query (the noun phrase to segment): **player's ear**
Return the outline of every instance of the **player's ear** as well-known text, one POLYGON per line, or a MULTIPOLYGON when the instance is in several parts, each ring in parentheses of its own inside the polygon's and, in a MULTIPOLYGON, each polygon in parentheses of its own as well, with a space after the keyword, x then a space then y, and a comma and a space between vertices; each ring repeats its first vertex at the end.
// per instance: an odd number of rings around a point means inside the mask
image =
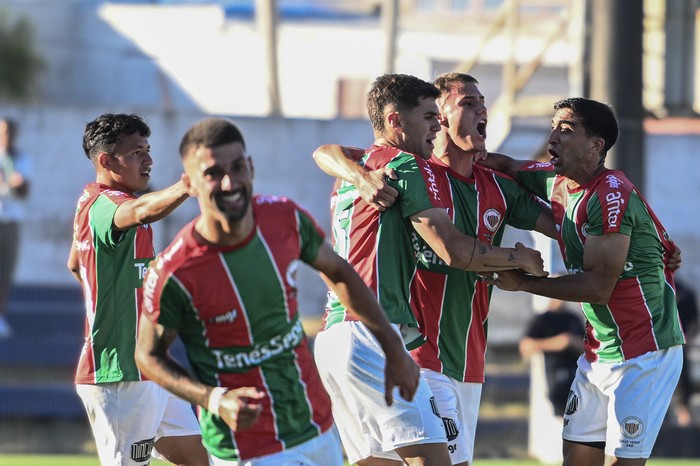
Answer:
POLYGON ((401 123, 400 119, 399 114, 398 112, 389 112, 387 115, 387 120, 389 127, 395 131, 401 131, 401 123))
POLYGON ((98 166, 99 166, 106 170, 110 171, 112 170, 112 166, 111 166, 113 159, 110 155, 105 152, 100 152, 102 153, 99 153, 96 159, 98 166))
POLYGON ((190 177, 185 173, 181 174, 181 179, 186 190, 188 194, 192 197, 196 197, 196 193, 194 191, 191 181, 190 177))
POLYGON ((603 138, 599 137, 594 137, 592 138, 591 139, 591 146, 590 144, 591 150, 592 150, 598 153, 602 153, 604 149, 605 144, 605 140, 603 138))

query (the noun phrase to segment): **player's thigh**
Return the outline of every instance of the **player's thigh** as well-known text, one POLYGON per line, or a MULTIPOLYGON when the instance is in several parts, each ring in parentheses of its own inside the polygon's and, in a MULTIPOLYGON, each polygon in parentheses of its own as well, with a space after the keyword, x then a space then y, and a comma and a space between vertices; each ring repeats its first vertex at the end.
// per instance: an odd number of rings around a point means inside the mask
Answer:
POLYGON ((581 443, 605 442, 606 436, 609 398, 590 378, 595 376, 591 363, 581 357, 578 362, 578 369, 571 386, 564 413, 562 436, 564 440, 581 443))
POLYGON ((648 458, 650 455, 671 401, 682 367, 682 346, 676 346, 665 350, 647 353, 621 364, 620 373, 610 391, 611 402, 608 421, 605 455, 621 458, 648 458))
POLYGON ((333 401, 333 412, 349 461, 356 462, 371 456, 396 460, 401 458, 393 451, 401 447, 415 444, 445 442, 444 430, 434 405, 432 393, 424 380, 420 381, 417 391, 412 401, 403 400, 398 393, 398 389, 394 389, 394 404, 386 406, 384 394, 384 368, 386 360, 379 344, 363 324, 355 322, 343 322, 321 332, 316 338, 316 358, 322 380, 333 401))
POLYGON ((167 403, 167 397, 163 396, 162 388, 152 382, 121 382, 94 385, 84 384, 76 385, 76 389, 87 411, 97 446, 98 454, 103 465, 138 465, 150 460, 158 426, 167 403))
POLYGON ((482 384, 459 382, 444 374, 427 369, 422 369, 421 374, 428 383, 435 398, 435 403, 442 419, 447 441, 447 446, 453 464, 460 464, 472 461, 473 457, 474 442, 482 384))
POLYGON ((162 388, 163 395, 168 399, 160 423, 157 428, 154 457, 163 456, 158 459, 165 459, 175 464, 199 465, 208 465, 208 455, 202 443, 200 428, 191 404, 162 388))

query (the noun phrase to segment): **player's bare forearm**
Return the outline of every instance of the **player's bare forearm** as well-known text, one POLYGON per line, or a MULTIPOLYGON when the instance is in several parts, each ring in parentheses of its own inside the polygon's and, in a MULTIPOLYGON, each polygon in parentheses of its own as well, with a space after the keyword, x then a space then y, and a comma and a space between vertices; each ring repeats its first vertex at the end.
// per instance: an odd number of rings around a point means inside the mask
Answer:
POLYGON ((189 195, 182 180, 162 190, 146 194, 134 200, 125 202, 118 207, 115 213, 114 220, 114 224, 117 229, 124 230, 141 225, 153 223, 162 219, 171 213, 187 199, 189 195))
POLYGON ((411 217, 412 224, 417 232, 437 255, 451 267, 459 268, 464 270, 480 272, 488 272, 512 269, 520 269, 537 276, 546 276, 544 269, 544 264, 540 253, 521 244, 517 243, 515 248, 503 248, 493 246, 466 235, 457 229, 443 209, 433 208, 421 212, 411 217))
POLYGON ((516 160, 504 154, 489 152, 487 157, 478 160, 479 164, 506 174, 512 177, 515 177, 518 170, 529 161, 522 160, 516 160))
POLYGON ((327 144, 319 147, 314 151, 313 156, 314 160, 320 169, 325 173, 333 177, 339 178, 350 183, 355 184, 362 179, 364 168, 357 164, 358 159, 353 157, 355 148, 346 148, 337 144, 327 144))
POLYGON ((153 323, 145 316, 141 316, 139 326, 139 333, 136 345, 135 358, 138 367, 149 379, 162 386, 176 395, 192 403, 207 407, 208 398, 212 388, 196 381, 190 375, 182 366, 169 355, 168 349, 175 337, 175 331, 166 329, 161 325, 153 323))
POLYGON ((607 280, 591 272, 586 272, 552 278, 538 277, 527 275, 518 271, 509 270, 496 273, 493 278, 488 278, 487 281, 506 291, 521 291, 566 301, 605 304, 609 301, 612 291, 607 283, 607 280))

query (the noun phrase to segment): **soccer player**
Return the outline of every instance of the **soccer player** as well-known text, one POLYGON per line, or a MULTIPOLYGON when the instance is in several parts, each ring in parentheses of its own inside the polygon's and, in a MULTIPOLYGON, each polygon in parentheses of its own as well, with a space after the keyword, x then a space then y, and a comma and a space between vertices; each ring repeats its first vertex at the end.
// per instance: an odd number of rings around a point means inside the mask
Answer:
MULTIPOLYGON (((412 354, 435 397, 435 402, 443 422, 452 464, 465 466, 473 460, 474 440, 484 372, 490 289, 475 272, 449 267, 422 241, 420 247, 418 266, 411 285, 411 304, 425 343, 413 350, 412 354)), ((441 128, 435 140, 434 155, 429 161, 432 169, 448 178, 450 187, 445 196, 452 219, 459 231, 490 245, 499 246, 506 224, 525 229, 535 229, 551 236, 556 234, 550 212, 510 178, 473 164, 475 158, 481 155, 485 149, 487 114, 484 97, 479 90, 477 81, 471 75, 450 73, 439 77, 434 81, 441 94, 437 98, 441 128)), ((387 173, 382 169, 372 172, 352 163, 360 195, 377 210, 384 211, 394 202, 397 191, 375 175, 387 173)), ((332 154, 323 154, 327 147, 321 149, 315 156, 323 168, 332 154)), ((358 160, 364 152, 346 148, 347 155, 358 160)), ((343 157, 335 147, 335 156, 343 157)))
POLYGON ((86 408, 102 465, 142 465, 150 460, 153 447, 167 460, 177 464, 194 465, 208 465, 208 459, 202 444, 198 425, 189 403, 175 397, 156 384, 145 379, 137 367, 134 358, 137 323, 140 312, 143 275, 154 254, 152 223, 165 217, 189 197, 181 181, 161 191, 135 196, 148 188, 152 162, 148 140, 150 129, 138 115, 104 114, 86 125, 83 140, 84 153, 96 169, 96 181, 86 186, 78 202, 74 225, 74 240, 67 266, 82 285, 86 307, 85 343, 80 358, 75 379, 77 392, 86 408))
POLYGON ((559 244, 569 275, 551 278, 525 276, 516 272, 500 272, 489 281, 506 290, 519 290, 563 300, 580 302, 586 318, 585 354, 578 361, 578 368, 567 402, 564 418, 563 439, 564 464, 568 466, 613 464, 642 466, 650 455, 681 372, 683 335, 675 299, 673 273, 667 262, 677 248, 645 200, 621 171, 605 168, 605 157, 618 138, 618 125, 612 109, 603 103, 583 98, 569 98, 556 103, 549 140, 550 163, 522 162, 499 155, 490 155, 486 161, 489 166, 509 172, 541 198, 550 200, 559 231, 559 244))
MULTIPOLYGON (((389 74, 375 79, 368 97, 368 109, 376 140, 361 161, 363 167, 385 174, 395 171, 399 179, 391 185, 399 194, 396 204, 380 212, 360 199, 353 177, 363 177, 366 173, 344 156, 327 158, 325 164, 319 160, 322 151, 314 154, 319 164, 328 174, 346 179, 334 195, 334 232, 336 249, 351 262, 378 296, 391 321, 399 326, 409 347, 422 343, 423 338, 417 330, 418 323, 411 307, 411 283, 417 268, 416 255, 425 263, 439 263, 467 270, 502 270, 515 267, 525 268, 538 275, 544 274, 539 253, 517 244, 516 249, 499 248, 465 235, 456 228, 451 217, 455 212, 455 207, 446 203, 450 190, 446 176, 426 162, 432 153, 435 136, 440 127, 435 99, 441 93, 433 85, 412 76, 389 74)), ((360 464, 397 464, 401 460, 423 464, 451 464, 440 415, 432 416, 434 400, 427 385, 421 382, 415 401, 386 408, 378 404, 382 377, 369 378, 381 365, 383 355, 372 346, 361 325, 346 317, 343 307, 330 295, 325 330, 316 337, 316 357, 326 388, 339 402, 334 403, 334 412, 349 459, 360 464)))
POLYGON ((363 321, 386 355, 383 404, 392 404, 394 386, 402 397, 411 400, 418 384, 418 368, 366 285, 348 263, 335 254, 311 215, 287 198, 252 194, 253 164, 245 152, 244 139, 237 127, 226 119, 206 119, 189 128, 179 147, 185 169, 183 179, 190 194, 198 198, 201 215, 180 232, 169 247, 152 263, 145 281, 144 311, 141 321, 136 357, 139 366, 148 376, 172 392, 199 405, 203 439, 215 465, 293 465, 342 466, 342 448, 333 425, 330 400, 323 388, 304 334, 297 307, 296 272, 301 261, 319 270, 332 291, 355 317, 363 321), (192 377, 168 355, 168 347, 178 333, 184 344, 196 377, 192 377))

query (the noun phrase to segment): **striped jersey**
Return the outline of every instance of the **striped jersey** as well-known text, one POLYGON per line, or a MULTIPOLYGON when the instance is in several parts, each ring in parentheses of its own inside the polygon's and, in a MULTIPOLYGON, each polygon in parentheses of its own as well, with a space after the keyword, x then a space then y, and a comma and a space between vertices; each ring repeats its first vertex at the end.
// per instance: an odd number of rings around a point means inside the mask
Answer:
MULTIPOLYGON (((426 343, 411 352, 414 360, 422 367, 446 374, 455 380, 474 383, 483 383, 488 323, 488 315, 491 287, 477 277, 476 273, 449 267, 433 252, 425 242, 421 242, 418 269, 412 284, 412 305, 426 343)), ((522 229, 532 230, 543 206, 511 178, 478 165, 474 165, 472 178, 465 178, 445 165, 434 156, 430 161, 438 172, 448 176, 450 189, 445 199, 449 205, 448 210, 456 226, 462 233, 488 244, 500 245, 506 224, 522 229)))
POLYGON ((180 231, 168 248, 158 255, 146 275, 144 307, 147 317, 165 327, 177 330, 184 345, 195 377, 204 384, 234 388, 253 385, 266 393, 260 418, 252 427, 234 433, 222 419, 200 407, 199 416, 204 444, 211 455, 228 460, 242 460, 278 452, 310 440, 332 427, 331 402, 321 383, 298 313, 296 277, 300 262, 313 263, 324 239, 322 232, 310 215, 289 199, 267 196, 254 196, 251 203, 256 225, 250 236, 238 244, 225 247, 203 244, 194 237, 195 220, 180 231))
POLYGON ((676 250, 665 229, 646 202, 622 172, 606 169, 585 185, 570 189, 567 185, 568 178, 556 175, 550 163, 531 163, 518 171, 518 179, 536 194, 550 201, 559 232, 559 245, 569 274, 581 273, 584 269, 583 251, 587 236, 598 236, 610 233, 619 233, 630 236, 630 245, 623 271, 607 304, 580 303, 587 320, 586 327, 585 354, 588 361, 620 362, 650 352, 685 343, 676 304, 673 274, 666 266, 666 258, 676 250))
POLYGON ((75 383, 86 384, 143 380, 135 363, 134 356, 138 318, 140 314, 143 275, 154 254, 152 229, 148 224, 124 231, 117 231, 113 225, 113 219, 118 206, 134 196, 98 183, 89 183, 78 201, 74 225, 74 243, 77 250, 86 309, 85 340, 79 361, 75 378, 75 383))
MULTIPOLYGON (((392 323, 415 328, 418 324, 410 306, 410 284, 416 270, 416 246, 418 236, 413 229, 410 218, 414 214, 436 207, 445 207, 441 197, 443 178, 437 175, 434 168, 424 159, 393 147, 374 146, 369 149, 360 162, 368 171, 386 167, 395 169, 399 180, 387 180, 399 193, 394 206, 382 212, 378 212, 361 199, 355 186, 343 181, 333 196, 332 227, 335 251, 352 265, 373 292, 392 323)), ((333 293, 329 293, 325 319, 326 328, 345 320, 358 320, 345 307, 333 293)))

